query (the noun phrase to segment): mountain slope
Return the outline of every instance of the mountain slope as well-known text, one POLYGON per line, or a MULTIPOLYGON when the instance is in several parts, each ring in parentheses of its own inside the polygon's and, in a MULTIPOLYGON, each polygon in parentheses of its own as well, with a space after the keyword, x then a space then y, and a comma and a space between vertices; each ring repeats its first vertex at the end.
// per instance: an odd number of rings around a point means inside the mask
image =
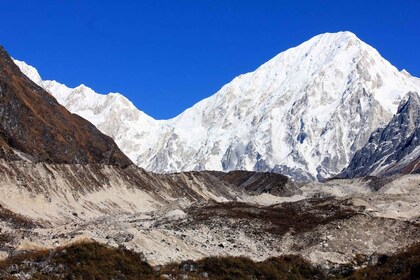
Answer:
POLYGON ((111 138, 103 134, 90 123, 77 115, 71 114, 50 95, 21 73, 19 69, 4 49, 0 47, 0 145, 1 149, 0 156, 6 159, 17 159, 22 158, 37 162, 42 161, 58 163, 100 163, 124 166, 131 164, 130 160, 122 153, 111 138))
POLYGON ((137 165, 154 172, 173 172, 191 170, 241 170, 272 171, 289 175, 298 180, 326 178, 337 174, 348 165, 355 152, 361 148, 375 129, 389 122, 403 96, 410 91, 418 91, 420 85, 406 72, 400 72, 388 62, 374 49, 363 42, 350 32, 338 32, 319 35, 296 47, 279 54, 253 72, 239 76, 214 95, 198 103, 173 119, 165 121, 156 121, 138 110, 128 101, 119 94, 99 95, 83 85, 72 90, 54 81, 42 81, 36 71, 22 62, 17 62, 25 73, 52 94, 71 111, 89 119, 104 133, 114 138, 119 146, 137 165))
POLYGON ((411 91, 401 103, 396 114, 386 126, 375 131, 371 136, 365 146, 354 155, 349 165, 340 175, 344 177, 358 177, 370 175, 383 175, 397 173, 416 173, 420 172, 420 99, 419 94, 411 91))
POLYGON ((23 73, 36 83, 54 96, 58 102, 67 108, 71 112, 79 115, 93 123, 98 129, 115 140, 118 145, 130 159, 141 167, 145 167, 146 163, 138 159, 138 152, 151 149, 158 140, 162 126, 159 122, 148 116, 139 110, 126 98, 120 94, 116 93, 110 93, 106 95, 98 94, 83 84, 75 88, 70 88, 55 81, 43 81, 35 68, 21 61, 15 60, 14 62, 19 66, 23 73))

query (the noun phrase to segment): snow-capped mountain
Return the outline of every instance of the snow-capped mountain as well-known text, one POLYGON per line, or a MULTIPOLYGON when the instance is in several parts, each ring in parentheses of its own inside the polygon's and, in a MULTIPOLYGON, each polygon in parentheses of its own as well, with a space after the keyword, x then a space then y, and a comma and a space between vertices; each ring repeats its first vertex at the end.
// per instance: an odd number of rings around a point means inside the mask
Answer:
POLYGON ((100 95, 83 85, 73 89, 53 81, 42 81, 35 69, 22 62, 15 61, 25 74, 56 97, 61 104, 95 124, 101 131, 113 137, 121 149, 136 163, 147 170, 158 172, 173 172, 191 170, 250 170, 279 172, 300 179, 323 178, 336 175, 348 165, 355 152, 364 146, 372 132, 390 121, 404 95, 410 91, 419 91, 418 79, 412 77, 405 71, 399 71, 387 61, 373 48, 363 42, 350 32, 339 32, 318 35, 298 46, 282 52, 253 72, 238 76, 212 96, 201 101, 175 118, 165 121, 157 121, 135 108, 132 103, 119 94, 100 95))
POLYGON ((138 152, 153 148, 153 143, 157 142, 162 128, 161 122, 155 120, 136 108, 127 98, 118 93, 110 93, 106 95, 96 93, 90 88, 84 85, 81 85, 75 88, 70 88, 56 81, 43 81, 35 68, 21 61, 14 60, 24 74, 37 84, 42 87, 54 96, 60 104, 64 105, 70 112, 75 113, 90 121, 104 133, 113 138, 119 147, 124 147, 124 153, 140 166, 146 166, 138 161, 138 152))
POLYGON ((420 171, 420 98, 417 92, 409 92, 406 97, 402 101, 397 112, 389 123, 384 127, 377 130, 372 134, 367 143, 362 149, 356 152, 349 165, 340 175, 343 177, 358 177, 370 175, 383 175, 397 173, 415 173, 420 171))

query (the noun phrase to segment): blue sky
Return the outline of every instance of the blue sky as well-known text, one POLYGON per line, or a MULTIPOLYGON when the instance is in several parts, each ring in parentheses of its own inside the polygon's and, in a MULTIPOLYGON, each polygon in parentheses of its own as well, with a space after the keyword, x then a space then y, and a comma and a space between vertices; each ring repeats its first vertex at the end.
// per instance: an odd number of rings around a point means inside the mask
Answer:
POLYGON ((280 52, 297 45, 317 34, 345 30, 352 31, 360 38, 377 49, 388 60, 400 69, 405 68, 414 76, 420 77, 420 0, 380 1, 245 1, 216 0, 128 1, 27 1, 1 0, 0 33, 0 42, 14 58, 23 60, 36 67, 44 79, 54 79, 73 87, 83 83, 100 93, 120 92, 133 101, 138 108, 158 119, 173 117, 200 100, 214 93, 237 75, 251 71, 280 52))

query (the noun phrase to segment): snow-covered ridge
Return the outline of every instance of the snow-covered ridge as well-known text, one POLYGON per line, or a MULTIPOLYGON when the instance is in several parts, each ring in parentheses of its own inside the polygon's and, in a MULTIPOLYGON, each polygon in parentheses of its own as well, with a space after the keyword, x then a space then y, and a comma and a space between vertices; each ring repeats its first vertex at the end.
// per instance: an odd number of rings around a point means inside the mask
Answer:
POLYGON ((387 61, 373 48, 363 42, 350 32, 339 32, 318 35, 298 46, 281 53, 253 72, 238 76, 212 96, 201 101, 169 121, 157 121, 135 108, 133 104, 119 94, 100 95, 83 85, 73 89, 54 81, 42 81, 35 69, 22 62, 15 61, 25 74, 56 97, 58 101, 69 109, 94 123, 102 132, 113 137, 123 152, 141 167, 154 172, 173 172, 191 170, 222 170, 226 171, 238 169, 281 172, 297 179, 325 178, 339 173, 350 161, 355 152, 365 144, 369 136, 376 128, 389 122, 403 96, 410 91, 420 91, 418 80, 404 71, 399 71, 387 61))
POLYGON ((109 93, 105 95, 97 93, 90 88, 82 84, 74 88, 70 88, 54 80, 42 80, 37 70, 23 61, 15 60, 14 61, 24 74, 37 84, 53 95, 59 103, 66 107, 71 112, 77 114, 88 120, 96 126, 104 133, 111 137, 115 140, 119 147, 124 147, 123 151, 133 162, 137 162, 137 156, 136 151, 150 148, 157 136, 156 130, 160 130, 162 124, 136 108, 132 102, 119 93, 109 93), (150 142, 144 141, 148 138, 150 142))

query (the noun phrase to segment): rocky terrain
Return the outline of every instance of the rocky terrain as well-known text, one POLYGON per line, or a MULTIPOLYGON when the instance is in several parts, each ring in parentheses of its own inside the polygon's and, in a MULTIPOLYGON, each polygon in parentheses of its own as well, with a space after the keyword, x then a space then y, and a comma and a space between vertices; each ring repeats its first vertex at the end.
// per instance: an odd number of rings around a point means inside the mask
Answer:
POLYGON ((343 177, 359 177, 371 175, 375 176, 382 175, 390 175, 398 173, 420 173, 420 98, 417 92, 410 92, 400 104, 397 113, 387 125, 379 129, 372 134, 367 143, 363 148, 356 152, 349 165, 340 175, 343 177))
MULTIPOLYGON (((232 184, 222 184, 216 176, 200 172, 170 175, 152 175, 136 168, 119 175, 114 166, 97 170, 95 166, 84 166, 94 178, 82 178, 91 184, 89 189, 62 185, 60 191, 54 187, 42 188, 45 177, 20 176, 21 180, 11 184, 14 175, 0 183, 8 181, 8 189, 2 188, 2 205, 1 226, 3 234, 8 237, 3 242, 0 252, 3 257, 12 256, 21 250, 48 249, 88 240, 117 247, 121 246, 143 254, 150 264, 157 265, 209 256, 246 256, 258 261, 285 254, 300 254, 311 263, 327 267, 350 262, 358 254, 368 255, 391 254, 397 249, 419 241, 420 181, 419 175, 406 175, 382 182, 373 179, 333 180, 323 183, 313 183, 297 185, 289 189, 286 196, 275 196, 269 193, 248 193, 232 184), (109 183, 101 183, 101 175, 109 179, 109 183), (159 192, 154 191, 150 186, 157 188, 159 192)), ((70 173, 70 166, 42 166, 39 170, 48 169, 58 182, 82 180, 77 174, 89 174, 86 172, 70 173)), ((17 170, 23 168, 15 165, 13 169, 17 170)), ((248 173, 242 180, 249 180, 248 173)))
MULTIPOLYGON (((94 242, 127 251, 120 268, 111 268, 119 264, 108 254, 101 256, 100 264, 110 262, 108 268, 112 274, 135 271, 156 277, 178 274, 174 279, 186 279, 196 271, 198 279, 208 278, 209 273, 222 273, 221 267, 200 269, 199 260, 207 257, 246 256, 257 262, 274 257, 300 254, 304 264, 327 278, 337 273, 346 275, 361 267, 379 264, 384 256, 394 254, 401 248, 406 248, 420 241, 420 180, 419 175, 405 175, 381 183, 374 179, 333 180, 323 183, 311 183, 297 186, 296 194, 287 196, 274 196, 268 193, 250 196, 245 193, 226 196, 218 201, 201 197, 195 200, 182 199, 165 201, 163 193, 171 193, 170 189, 161 188, 161 198, 153 197, 141 188, 135 189, 101 188, 95 185, 92 189, 72 191, 73 200, 59 209, 65 199, 48 193, 50 200, 43 201, 38 196, 27 197, 23 195, 20 204, 27 207, 15 207, 23 214, 17 214, 4 207, 0 207, 0 256, 6 263, 0 262, 0 275, 18 276, 22 279, 33 279, 31 275, 46 277, 68 273, 77 273, 85 268, 77 266, 75 262, 84 262, 88 252, 95 252, 90 249, 85 253, 79 249, 72 251, 72 246, 79 246, 80 242, 88 244, 94 242), (60 258, 68 254, 77 254, 66 261, 60 258), (40 207, 35 212, 27 206, 36 205, 40 207), (136 255, 134 265, 126 259, 136 255), (45 252, 57 250, 57 255, 45 252), (35 254, 35 259, 25 254, 35 254), (149 198, 148 205, 142 198, 149 198)), ((192 190, 202 174, 192 173, 172 179, 192 190)), ((235 268, 238 262, 221 259, 229 273, 248 273, 244 267, 235 268)), ((99 256, 96 252, 92 260, 86 263, 86 268, 95 263, 99 256)), ((25 188, 30 189, 32 184, 28 180, 25 188)), ((46 190, 38 190, 38 195, 45 194, 46 190)), ((88 273, 96 273, 94 269, 89 268, 88 273)), ((249 267, 253 261, 249 261, 245 267, 249 267)), ((312 279, 307 274, 303 279, 312 279)), ((213 188, 209 192, 218 193, 213 188)), ((248 180, 248 175, 241 180, 248 180)), ((2 205, 7 203, 3 198, 2 205)), ((405 260, 402 265, 408 265, 405 260)))

